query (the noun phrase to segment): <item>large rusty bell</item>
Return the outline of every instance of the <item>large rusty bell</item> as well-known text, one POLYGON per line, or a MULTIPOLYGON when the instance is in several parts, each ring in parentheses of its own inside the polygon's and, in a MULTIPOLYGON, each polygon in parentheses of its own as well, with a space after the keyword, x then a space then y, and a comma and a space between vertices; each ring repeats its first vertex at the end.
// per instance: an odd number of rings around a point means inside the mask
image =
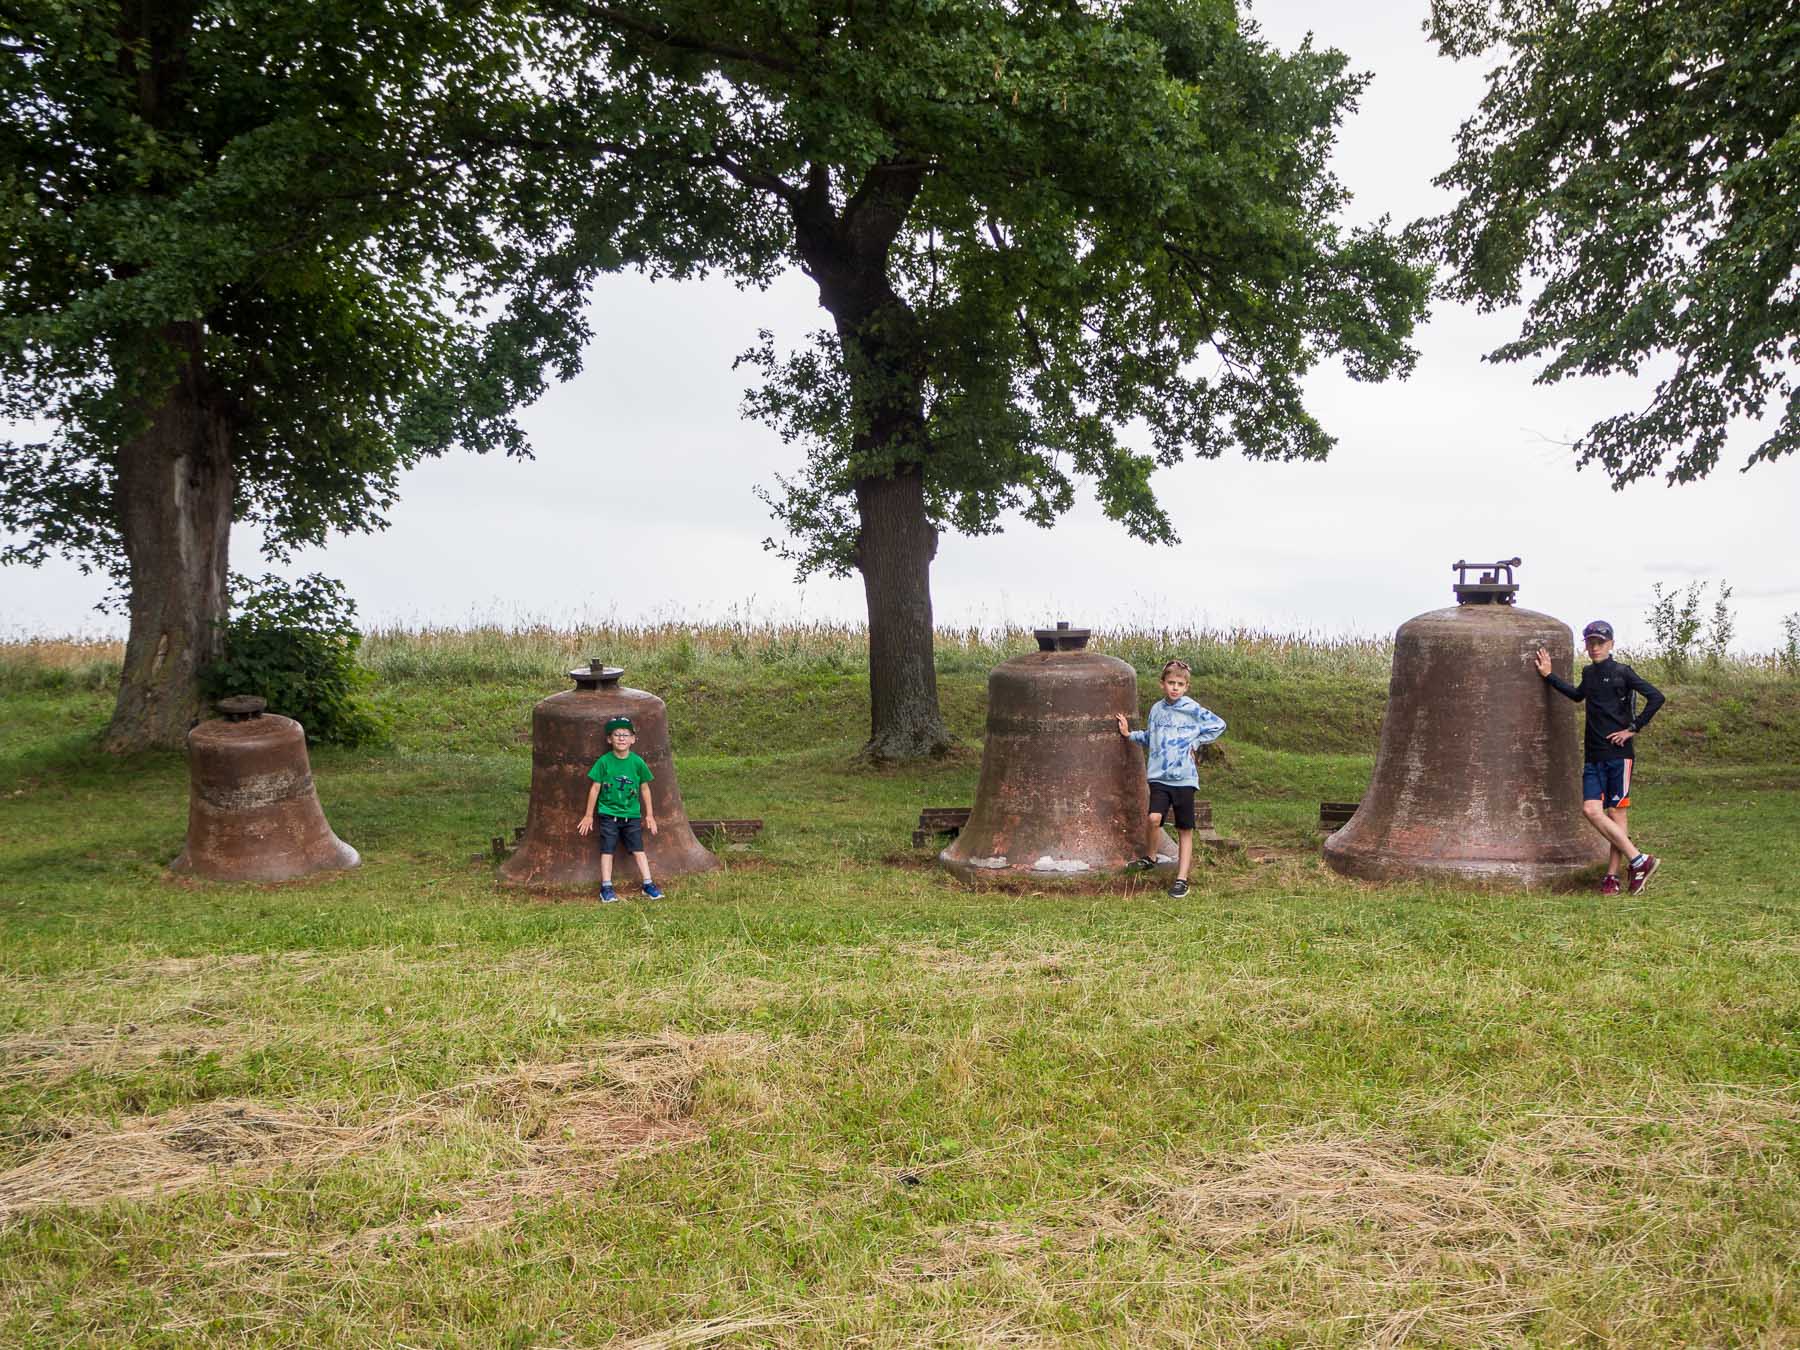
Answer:
POLYGON ((1137 674, 1127 662, 1085 648, 1090 632, 1062 624, 1034 631, 1040 650, 1007 660, 990 672, 985 745, 976 797, 969 820, 938 861, 965 881, 1002 875, 1040 880, 1072 879, 1119 871, 1140 853, 1146 824, 1149 793, 1141 753, 1118 732, 1117 714, 1133 715, 1137 699, 1137 674))
POLYGON ((1554 670, 1568 679, 1574 666, 1571 629, 1553 617, 1516 607, 1515 559, 1495 564, 1457 563, 1456 605, 1417 616, 1401 626, 1396 635, 1389 695, 1372 782, 1353 818, 1324 842, 1324 861, 1340 873, 1369 880, 1448 879, 1532 888, 1571 883, 1594 873, 1606 862, 1607 846, 1582 818, 1581 754, 1573 704, 1549 687, 1532 664, 1539 648, 1549 650, 1554 670), (1470 583, 1468 573, 1488 569, 1470 583))
POLYGON ((290 718, 265 712, 266 701, 258 696, 236 695, 218 702, 221 717, 201 722, 186 737, 190 771, 190 816, 185 847, 170 869, 217 881, 270 882, 358 866, 359 854, 333 833, 316 795, 302 726, 290 718))
MULTIPOLYGON (((590 788, 589 770, 602 754, 611 752, 604 727, 609 718, 630 717, 637 737, 632 749, 648 763, 654 778, 649 787, 659 833, 643 832, 643 840, 654 878, 661 880, 718 868, 718 859, 698 842, 688 822, 676 778, 664 701, 651 693, 621 686, 622 669, 595 659, 569 672, 577 687, 546 698, 534 707, 532 721, 533 768, 524 840, 499 869, 500 880, 509 884, 543 886, 598 884, 601 852, 596 833, 584 836, 577 832, 590 788)), ((629 883, 641 880, 630 854, 622 849, 615 856, 614 881, 629 883)))

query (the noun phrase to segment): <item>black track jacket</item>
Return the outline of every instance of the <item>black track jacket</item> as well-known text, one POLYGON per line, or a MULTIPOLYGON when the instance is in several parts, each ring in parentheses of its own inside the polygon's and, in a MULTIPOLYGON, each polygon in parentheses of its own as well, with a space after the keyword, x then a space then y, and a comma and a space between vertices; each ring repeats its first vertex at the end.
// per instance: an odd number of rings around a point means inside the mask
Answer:
POLYGON ((1553 672, 1543 679, 1571 700, 1586 702, 1585 757, 1590 762, 1635 758, 1635 736, 1620 747, 1605 739, 1609 734, 1629 728, 1635 732, 1647 726, 1666 698, 1630 667, 1610 657, 1584 667, 1578 685, 1571 685, 1553 672), (1633 715, 1634 692, 1645 696, 1641 714, 1633 715))

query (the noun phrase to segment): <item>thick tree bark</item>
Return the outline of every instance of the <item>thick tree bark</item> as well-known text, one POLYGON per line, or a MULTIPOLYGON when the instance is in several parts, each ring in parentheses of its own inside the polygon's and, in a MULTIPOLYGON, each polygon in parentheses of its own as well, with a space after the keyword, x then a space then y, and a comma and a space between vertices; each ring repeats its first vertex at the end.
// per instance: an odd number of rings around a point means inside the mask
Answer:
POLYGON ((113 752, 182 747, 198 708, 200 668, 217 657, 228 601, 228 545, 234 502, 229 419, 207 395, 198 350, 198 325, 180 325, 165 334, 184 350, 179 376, 151 412, 143 432, 120 449, 115 493, 121 537, 129 565, 129 629, 122 680, 105 744, 113 752))
POLYGON ((921 474, 914 468, 883 478, 862 479, 855 485, 860 524, 857 564, 864 581, 869 627, 871 735, 862 755, 874 762, 899 761, 943 754, 954 742, 942 720, 937 693, 929 571, 937 536, 926 515, 921 474))

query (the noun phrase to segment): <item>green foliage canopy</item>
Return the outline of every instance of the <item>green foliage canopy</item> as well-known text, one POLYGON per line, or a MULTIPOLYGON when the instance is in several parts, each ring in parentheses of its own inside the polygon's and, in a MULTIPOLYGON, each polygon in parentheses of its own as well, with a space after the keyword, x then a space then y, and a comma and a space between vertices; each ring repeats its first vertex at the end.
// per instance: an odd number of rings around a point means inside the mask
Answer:
POLYGON ((564 216, 569 229, 554 269, 570 281, 605 266, 637 265, 682 275, 719 268, 751 285, 790 265, 814 278, 834 329, 787 353, 767 334, 743 359, 762 376, 746 406, 808 449, 808 469, 768 498, 797 538, 802 569, 853 566, 860 527, 855 484, 919 468, 932 526, 990 533, 1009 508, 1047 525, 1071 505, 1077 479, 1090 480, 1106 513, 1139 538, 1172 541, 1176 530, 1151 490, 1154 469, 1231 447, 1260 458, 1322 458, 1332 441, 1303 406, 1300 379, 1320 359, 1339 355, 1359 379, 1405 373, 1414 358, 1406 340, 1425 303, 1429 277, 1412 238, 1338 223, 1347 195, 1325 167, 1334 132, 1363 83, 1337 51, 1273 52, 1227 0, 1146 0, 1120 5, 923 0, 881 4, 562 3, 557 119, 521 144, 585 146, 573 180, 545 190, 595 204, 564 216), (1134 424, 1148 430, 1149 454, 1130 449, 1121 433, 1134 424))
POLYGON ((1716 465, 1732 425, 1773 412, 1773 421, 1744 468, 1793 452, 1800 438, 1800 210, 1800 11, 1785 0, 1661 0, 1654 4, 1552 0, 1434 0, 1429 29, 1450 57, 1497 56, 1481 106, 1459 131, 1456 163, 1437 181, 1464 194, 1439 224, 1442 249, 1455 270, 1450 293, 1488 308, 1528 302, 1522 333, 1492 355, 1501 361, 1545 357, 1540 383, 1577 375, 1633 373, 1657 357, 1672 365, 1646 408, 1601 419, 1576 444, 1581 464, 1598 463, 1618 487, 1662 470, 1671 483, 1702 478, 1716 465))
POLYGON ((140 433, 194 344, 204 397, 230 428, 235 517, 261 525, 275 553, 336 531, 379 527, 401 467, 452 444, 524 449, 506 411, 541 388, 540 369, 561 332, 532 347, 519 324, 489 344, 481 380, 469 382, 484 296, 473 276, 500 256, 490 217, 506 203, 507 165, 483 153, 475 133, 520 92, 520 69, 535 39, 519 6, 470 0, 431 5, 354 0, 268 5, 205 0, 125 6, 82 0, 17 0, 0 20, 0 416, 48 433, 0 446, 0 525, 17 534, 0 558, 31 563, 57 551, 123 575, 115 488, 120 448, 140 433), (199 333, 196 344, 171 339, 182 328, 199 333))

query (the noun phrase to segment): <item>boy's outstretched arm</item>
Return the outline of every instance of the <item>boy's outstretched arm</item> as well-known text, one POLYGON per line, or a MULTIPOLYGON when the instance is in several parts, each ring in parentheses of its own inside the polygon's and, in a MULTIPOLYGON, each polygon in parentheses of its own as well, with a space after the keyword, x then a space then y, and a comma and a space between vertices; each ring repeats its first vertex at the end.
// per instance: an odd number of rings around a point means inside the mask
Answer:
POLYGON ((593 831, 595 809, 599 788, 599 783, 595 782, 590 785, 583 817, 577 827, 578 834, 585 836, 593 831))
POLYGON ((1535 664, 1537 671, 1547 684, 1573 701, 1580 702, 1586 697, 1581 690, 1554 673, 1550 654, 1547 649, 1539 648, 1536 653, 1535 664))
POLYGON ((1116 712, 1115 716, 1121 736, 1139 744, 1144 744, 1147 740, 1147 731, 1131 731, 1126 714, 1116 712))

